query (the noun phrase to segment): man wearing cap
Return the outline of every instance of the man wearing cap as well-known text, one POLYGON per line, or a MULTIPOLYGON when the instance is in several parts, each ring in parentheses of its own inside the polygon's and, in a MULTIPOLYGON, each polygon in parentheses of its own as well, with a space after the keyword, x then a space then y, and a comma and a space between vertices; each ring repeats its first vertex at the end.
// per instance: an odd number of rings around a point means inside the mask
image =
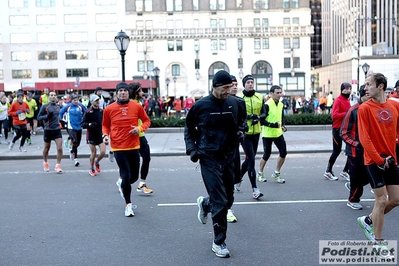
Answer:
POLYGON ((262 114, 264 114, 264 105, 263 96, 259 93, 255 92, 254 87, 254 79, 252 75, 246 75, 242 80, 244 88, 243 93, 238 96, 243 98, 246 104, 247 120, 248 131, 245 133, 245 137, 242 146, 246 156, 245 160, 241 167, 241 179, 245 174, 248 170, 249 179, 253 190, 253 198, 258 199, 263 196, 256 183, 255 156, 257 152, 258 146, 261 130, 261 126, 259 122, 260 116, 262 114))
POLYGON ((233 202, 234 184, 234 158, 238 141, 243 136, 242 127, 239 123, 239 103, 237 99, 230 95, 232 80, 230 74, 224 70, 220 70, 214 75, 212 84, 213 89, 211 94, 195 102, 187 115, 184 136, 186 148, 186 154, 190 156, 191 161, 195 163, 199 160, 204 184, 209 196, 205 198, 201 196, 197 198, 197 204, 199 208, 198 215, 198 219, 202 224, 206 224, 209 212, 211 213, 214 235, 214 239, 212 245, 212 251, 219 257, 229 257, 230 253, 226 246, 225 242, 227 230, 227 211, 231 206, 233 202))
MULTIPOLYGON (((103 91, 102 87, 97 87, 94 92, 94 94, 98 96, 99 98, 99 107, 100 109, 104 109, 105 105, 105 101, 103 96, 102 95, 102 91, 103 91)), ((89 101, 89 108, 91 103, 89 101)))
POLYGON ((86 137, 86 141, 89 146, 91 153, 89 161, 90 161, 90 167, 89 174, 92 176, 97 176, 96 171, 101 173, 100 162, 104 156, 106 151, 106 147, 103 142, 102 135, 102 128, 103 110, 99 108, 99 96, 92 94, 90 97, 91 107, 87 109, 83 117, 81 124, 82 127, 87 129, 86 137), (96 160, 96 146, 98 146, 100 151, 98 158, 96 160))
POLYGON ((147 130, 151 123, 145 111, 139 103, 130 101, 129 96, 129 85, 124 82, 120 82, 116 87, 117 101, 108 106, 104 110, 102 128, 104 142, 107 146, 111 138, 111 150, 114 154, 115 159, 119 168, 119 173, 122 179, 121 186, 121 195, 125 201, 125 216, 130 217, 134 216, 133 207, 131 200, 131 185, 138 180, 139 173, 140 157, 139 153, 140 143, 139 134, 147 130), (139 126, 139 118, 143 122, 139 126))
POLYGON ((360 104, 368 100, 370 98, 365 94, 364 85, 362 85, 359 90, 359 96, 358 103, 352 106, 347 112, 343 120, 340 130, 340 135, 346 144, 345 152, 348 157, 348 165, 350 176, 350 181, 345 184, 345 187, 350 190, 347 206, 355 210, 361 210, 362 206, 360 203, 360 198, 363 193, 363 186, 369 183, 367 179, 367 173, 364 165, 363 148, 360 142, 358 132, 358 111, 360 104))
POLYGON ((17 92, 17 101, 13 102, 10 107, 9 111, 9 115, 12 116, 13 125, 16 134, 9 146, 9 149, 12 150, 16 141, 20 138, 21 138, 19 150, 21 152, 27 152, 24 148, 24 144, 27 136, 27 125, 26 114, 30 113, 30 109, 28 104, 24 101, 24 94, 22 90, 17 92))
POLYGON ((82 129, 81 124, 83 116, 87 109, 83 104, 79 102, 78 94, 73 93, 70 97, 72 102, 62 107, 59 116, 61 120, 66 113, 66 126, 69 137, 72 144, 72 148, 70 151, 70 160, 74 160, 74 164, 76 167, 80 165, 80 163, 78 160, 78 148, 80 144, 82 135, 82 129))
MULTIPOLYGON (((341 84, 341 94, 335 99, 334 104, 332 110, 332 118, 333 120, 332 129, 333 151, 329 159, 326 171, 325 170, 324 177, 328 180, 335 181, 339 179, 333 173, 332 169, 335 162, 341 151, 342 147, 342 139, 339 132, 342 124, 343 119, 346 113, 350 107, 350 102, 349 97, 351 93, 351 84, 345 82, 341 84)), ((348 161, 347 161, 343 170, 339 175, 349 181, 350 178, 348 172, 348 161)))

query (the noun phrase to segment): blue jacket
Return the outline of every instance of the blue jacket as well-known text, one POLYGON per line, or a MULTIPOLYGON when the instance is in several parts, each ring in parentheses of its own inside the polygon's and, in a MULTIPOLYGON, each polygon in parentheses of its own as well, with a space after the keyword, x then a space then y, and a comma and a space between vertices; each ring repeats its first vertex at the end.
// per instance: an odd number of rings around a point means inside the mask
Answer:
POLYGON ((67 124, 67 128, 69 129, 78 130, 82 130, 81 124, 83 117, 83 116, 86 111, 87 110, 85 106, 79 102, 78 102, 77 106, 72 103, 70 103, 64 106, 61 110, 59 115, 60 119, 63 119, 67 124))

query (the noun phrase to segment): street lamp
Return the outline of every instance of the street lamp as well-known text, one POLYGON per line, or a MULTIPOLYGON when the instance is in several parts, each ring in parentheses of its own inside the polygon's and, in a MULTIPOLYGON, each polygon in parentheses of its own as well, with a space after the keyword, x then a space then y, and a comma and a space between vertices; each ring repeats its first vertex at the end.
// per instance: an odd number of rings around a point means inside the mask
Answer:
POLYGON ((371 66, 366 63, 365 62, 362 66, 363 71, 365 75, 366 78, 368 72, 370 68, 370 67, 371 66))
POLYGON ((176 85, 177 77, 175 76, 173 77, 174 85, 174 95, 176 99, 176 85))
POLYGON ((156 66, 153 70, 153 72, 156 78, 156 96, 159 97, 159 79, 160 69, 156 66))
POLYGON ((244 73, 242 69, 240 69, 239 74, 239 78, 242 79, 244 75, 244 73))
POLYGON ((115 44, 117 48, 120 52, 121 57, 122 69, 122 82, 125 82, 125 62, 124 58, 129 45, 130 39, 128 35, 124 32, 121 30, 114 39, 115 44))
POLYGON ((295 77, 295 71, 293 67, 291 70, 291 77, 295 77))
POLYGON ((145 81, 148 77, 148 76, 147 72, 144 72, 143 75, 143 79, 145 79, 145 81))
POLYGON ((168 78, 166 78, 165 81, 167 88, 167 97, 169 97, 169 89, 170 79, 168 78))
POLYGON ((200 73, 198 69, 197 70, 195 75, 197 80, 201 79, 200 78, 200 73))

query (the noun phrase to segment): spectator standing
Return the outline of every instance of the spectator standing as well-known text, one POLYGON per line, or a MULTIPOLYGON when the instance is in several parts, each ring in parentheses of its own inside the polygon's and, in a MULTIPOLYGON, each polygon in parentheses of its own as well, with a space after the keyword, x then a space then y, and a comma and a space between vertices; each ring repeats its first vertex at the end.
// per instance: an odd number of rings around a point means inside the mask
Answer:
POLYGON ((325 93, 323 93, 320 99, 319 104, 320 110, 322 114, 326 114, 327 110, 327 99, 325 95, 325 93))
POLYGON ((359 134, 359 138, 364 150, 364 159, 370 184, 374 191, 375 202, 372 212, 369 216, 362 216, 357 219, 359 225, 364 231, 367 238, 372 241, 376 241, 374 248, 378 248, 386 254, 390 259, 390 253, 382 236, 385 215, 393 209, 399 204, 399 179, 397 165, 397 160, 395 152, 397 137, 399 134, 399 109, 395 102, 386 100, 385 96, 385 92, 387 85, 387 79, 382 73, 372 73, 367 76, 365 82, 365 89, 366 93, 371 99, 360 106, 358 112, 359 134))
POLYGON ((284 113, 285 116, 289 114, 289 111, 290 101, 285 97, 284 96, 282 101, 284 113))
POLYGON ((260 116, 264 111, 263 102, 263 98, 261 94, 255 92, 254 87, 254 79, 252 75, 247 75, 242 79, 244 88, 243 94, 238 96, 243 98, 246 104, 247 120, 248 130, 245 134, 244 140, 242 143, 242 147, 245 153, 245 159, 241 167, 241 180, 247 171, 253 192, 253 198, 258 199, 263 196, 256 183, 255 156, 257 152, 260 134, 261 132, 261 126, 259 122, 260 116))
POLYGON ((350 104, 351 106, 355 105, 359 103, 360 97, 357 96, 356 92, 352 92, 351 96, 350 97, 350 104))
MULTIPOLYGON (((333 121, 332 128, 332 133, 333 151, 329 159, 326 171, 325 170, 324 177, 331 181, 335 181, 339 179, 333 173, 332 169, 334 165, 336 160, 340 153, 342 149, 342 139, 339 132, 342 124, 343 119, 346 113, 350 107, 350 103, 349 98, 351 91, 351 84, 345 82, 340 85, 341 93, 335 101, 332 111, 332 117, 333 121)), ((344 178, 345 178, 348 182, 350 178, 347 172, 348 168, 348 160, 345 165, 344 170, 339 175, 344 178)))
MULTIPOLYGON (((8 138, 9 128, 8 122, 9 124, 8 115, 8 111, 10 107, 10 105, 7 101, 7 97, 3 94, 0 98, 0 134, 2 134, 2 128, 4 132, 5 142, 7 144, 9 144, 8 138)), ((1 145, 1 140, 0 143, 1 145)))
POLYGON ((193 98, 186 96, 183 104, 184 108, 184 112, 186 116, 188 112, 191 108, 194 103, 194 102, 193 98))
POLYGON ((282 88, 275 85, 270 88, 270 92, 271 98, 265 103, 264 108, 264 115, 261 116, 260 122, 262 125, 262 139, 264 152, 260 162, 258 177, 259 182, 266 182, 267 180, 264 176, 264 168, 267 162, 270 157, 272 149, 272 144, 275 144, 279 151, 279 156, 277 160, 277 164, 275 170, 271 176, 276 181, 281 184, 285 183, 285 179, 282 178, 280 172, 281 168, 285 161, 285 158, 287 154, 286 143, 283 134, 286 130, 284 125, 283 104, 279 101, 282 93, 282 88))
POLYGON ((331 114, 331 110, 333 106, 334 100, 333 96, 333 92, 331 90, 327 97, 327 101, 326 105, 328 113, 331 114))
POLYGON ((81 142, 82 133, 82 129, 81 124, 83 116, 87 109, 83 104, 79 102, 78 95, 76 94, 71 94, 71 102, 63 107, 62 108, 59 115, 61 120, 66 113, 66 126, 69 137, 72 144, 72 148, 70 151, 70 159, 74 161, 74 165, 77 167, 80 163, 78 160, 78 148, 81 142))
POLYGON ((98 95, 94 94, 90 96, 91 107, 87 109, 83 116, 81 124, 82 128, 87 128, 86 141, 89 146, 91 152, 89 160, 90 164, 90 168, 89 173, 92 176, 97 176, 96 172, 101 172, 100 162, 103 158, 105 156, 106 148, 102 138, 102 129, 103 109, 99 108, 100 103, 100 99, 98 95), (100 151, 99 155, 96 160, 96 146, 98 146, 100 151))
POLYGON ((30 113, 29 105, 25 102, 24 101, 24 94, 22 90, 17 92, 17 101, 12 103, 9 110, 9 114, 13 117, 13 126, 16 134, 15 135, 12 141, 9 145, 9 149, 12 150, 14 146, 16 141, 20 138, 21 138, 19 150, 21 152, 26 152, 26 148, 25 150, 24 146, 27 135, 27 123, 26 114, 30 113))
POLYGON ((219 257, 225 258, 230 257, 230 253, 225 243, 227 231, 227 210, 233 204, 234 181, 234 158, 238 141, 239 131, 239 101, 234 97, 229 95, 231 90, 232 82, 231 75, 222 69, 214 75, 212 83, 213 90, 211 94, 195 102, 187 116, 184 135, 185 135, 186 153, 194 163, 200 160, 201 173, 205 187, 209 196, 205 198, 201 196, 197 198, 197 204, 199 208, 198 215, 198 220, 203 224, 207 223, 208 213, 211 212, 213 225, 214 237, 212 245, 212 251, 219 257))
POLYGON ((176 113, 176 118, 180 119, 181 118, 182 104, 182 103, 180 98, 176 98, 173 103, 174 108, 176 113))
POLYGON ((134 216, 133 207, 131 200, 131 184, 137 181, 138 177, 140 160, 139 153, 140 143, 139 136, 140 132, 143 132, 149 128, 151 122, 145 111, 140 104, 129 100, 129 85, 121 81, 116 87, 117 101, 107 107, 104 111, 102 128, 104 144, 107 146, 111 138, 111 149, 114 153, 114 156, 119 168, 119 172, 122 179, 121 186, 122 194, 126 204, 125 209, 125 216, 130 217, 134 216), (143 124, 138 125, 139 118, 143 124))
POLYGON ((60 106, 57 102, 57 94, 53 91, 49 93, 49 103, 42 105, 38 114, 38 121, 43 121, 43 127, 44 131, 43 138, 44 142, 43 155, 43 169, 45 172, 49 172, 48 154, 51 146, 51 141, 55 141, 57 150, 55 170, 58 173, 62 173, 61 165, 60 165, 62 157, 63 152, 62 145, 62 136, 59 116, 60 110, 60 106))
POLYGON ((313 111, 316 116, 319 112, 319 100, 315 97, 313 100, 313 111))

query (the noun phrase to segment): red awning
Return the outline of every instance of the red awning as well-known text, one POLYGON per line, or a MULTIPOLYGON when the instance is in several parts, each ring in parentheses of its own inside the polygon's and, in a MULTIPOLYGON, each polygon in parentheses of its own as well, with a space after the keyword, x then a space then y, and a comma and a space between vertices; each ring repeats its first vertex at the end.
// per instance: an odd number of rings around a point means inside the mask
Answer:
MULTIPOLYGON (((79 86, 75 87, 75 81, 69 82, 35 82, 35 88, 27 87, 21 88, 25 91, 35 89, 41 91, 43 91, 45 87, 49 87, 51 89, 49 90, 64 91, 70 88, 76 90, 94 90, 98 87, 102 87, 104 91, 105 90, 115 90, 116 85, 121 81, 81 81, 79 86)), ((129 83, 134 82, 140 82, 143 88, 156 88, 156 80, 151 80, 152 84, 151 85, 150 80, 146 80, 142 79, 143 80, 128 80, 124 81, 129 84, 129 83)), ((4 90, 4 84, 0 84, 0 91, 4 90)))
POLYGON ((0 91, 4 91, 4 83, 0 83, 0 91))

